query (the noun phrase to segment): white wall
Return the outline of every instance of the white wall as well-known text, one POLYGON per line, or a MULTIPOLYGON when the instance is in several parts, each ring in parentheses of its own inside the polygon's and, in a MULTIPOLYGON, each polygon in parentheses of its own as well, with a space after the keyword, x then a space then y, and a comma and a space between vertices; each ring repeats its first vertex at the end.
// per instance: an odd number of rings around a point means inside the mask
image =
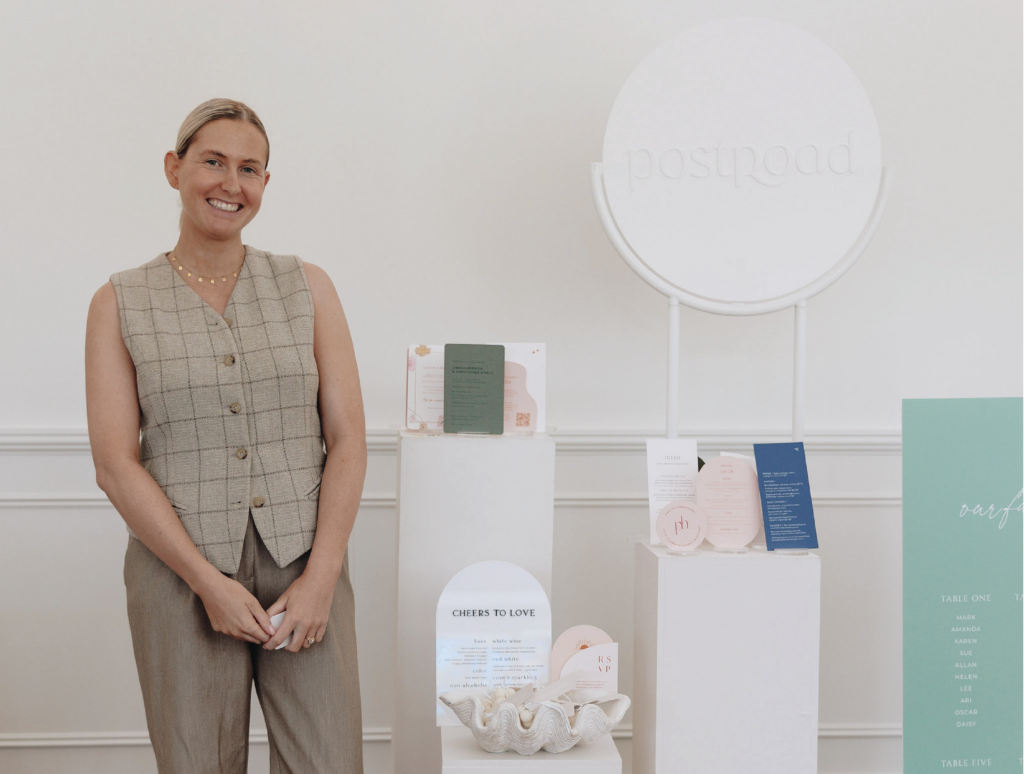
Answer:
MULTIPOLYGON (((358 598, 368 772, 386 771, 393 620, 394 463, 392 433, 402 414, 405 345, 420 341, 540 340, 549 343, 548 412, 558 440, 554 628, 584 621, 607 627, 630 649, 632 572, 625 536, 644 532, 642 437, 662 428, 665 301, 630 272, 607 242, 590 201, 588 162, 599 160, 605 120, 623 80, 648 52, 676 32, 710 18, 749 13, 793 22, 829 43, 857 72, 874 104, 882 134, 883 159, 896 173, 888 210, 873 244, 850 273, 808 305, 808 445, 823 556, 822 772, 895 772, 900 764, 900 398, 1021 395, 1021 6, 1010 2, 852 2, 523 0, 516 3, 445 2, 144 4, 110 0, 97 4, 62 2, 8 5, 0 25, 0 171, 0 242, 6 250, 0 293, 0 584, 0 616, 17 635, 0 640, 0 771, 142 771, 148 754, 120 581, 123 527, 92 481, 84 428, 82 345, 87 301, 111 272, 143 263, 174 244, 178 207, 160 166, 187 111, 212 95, 241 98, 259 111, 272 137, 271 186, 245 242, 275 252, 294 252, 327 269, 339 289, 355 336, 374 451, 364 505, 353 540, 352 563, 358 598)), ((792 313, 729 320, 683 309, 681 424, 710 451, 783 435, 789 421, 792 313)))

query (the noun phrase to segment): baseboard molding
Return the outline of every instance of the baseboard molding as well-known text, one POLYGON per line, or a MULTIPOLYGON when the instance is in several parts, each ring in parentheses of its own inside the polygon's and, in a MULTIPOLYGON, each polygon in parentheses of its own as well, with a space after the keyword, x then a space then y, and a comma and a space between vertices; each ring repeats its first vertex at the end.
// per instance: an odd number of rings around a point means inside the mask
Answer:
MULTIPOLYGON (((645 453, 646 438, 664 436, 664 430, 552 430, 550 434, 555 440, 558 453, 577 455, 636 454, 645 453)), ((90 454, 87 430, 83 428, 1 428, 0 433, 0 454, 90 454)), ((869 429, 861 431, 807 431, 804 442, 807 453, 849 455, 870 454, 899 455, 901 451, 901 434, 899 430, 885 429, 869 429)), ((781 442, 790 440, 791 436, 787 430, 744 429, 726 431, 688 429, 679 431, 680 437, 697 438, 699 449, 713 451, 748 451, 753 443, 781 442)), ((367 431, 368 452, 372 454, 395 454, 398 429, 376 428, 367 431)))
MULTIPOLYGON (((146 746, 150 744, 148 733, 143 731, 123 731, 119 732, 81 732, 0 734, 0 749, 7 748, 105 747, 127 747, 146 746)), ((902 726, 898 724, 824 724, 819 724, 819 739, 828 738, 902 738, 902 726)), ((363 743, 390 743, 392 734, 390 727, 368 727, 363 730, 363 743)), ((266 729, 251 729, 250 734, 250 744, 268 744, 266 729)), ((612 730, 613 739, 632 740, 633 732, 632 726, 622 726, 612 730)))
MULTIPOLYGON (((0 748, 110 747, 127 747, 150 746, 148 731, 123 731, 121 732, 80 732, 46 733, 0 734, 0 748)), ((387 727, 363 729, 363 743, 391 742, 391 729, 387 727)), ((249 744, 268 744, 268 737, 266 729, 250 729, 249 744)))

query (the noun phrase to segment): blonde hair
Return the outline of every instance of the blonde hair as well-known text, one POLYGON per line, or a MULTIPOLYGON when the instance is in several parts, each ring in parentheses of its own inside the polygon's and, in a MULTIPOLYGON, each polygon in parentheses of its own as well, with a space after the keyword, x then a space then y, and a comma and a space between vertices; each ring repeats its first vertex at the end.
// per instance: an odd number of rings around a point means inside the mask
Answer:
MULTIPOLYGON (((175 148, 175 152, 179 159, 183 159, 200 128, 213 121, 223 119, 229 119, 248 122, 257 128, 266 141, 267 147, 267 155, 266 164, 269 165, 269 139, 263 124, 257 114, 249 107, 241 102, 224 98, 215 98, 200 104, 189 113, 179 129, 175 148)), ((184 212, 179 215, 179 230, 183 226, 184 212)))
POLYGON ((183 158, 199 130, 208 123, 222 119, 245 121, 256 127, 267 142, 267 164, 269 164, 269 139, 263 124, 257 114, 244 103, 224 98, 216 98, 204 102, 191 111, 182 124, 179 130, 175 150, 178 157, 183 158))

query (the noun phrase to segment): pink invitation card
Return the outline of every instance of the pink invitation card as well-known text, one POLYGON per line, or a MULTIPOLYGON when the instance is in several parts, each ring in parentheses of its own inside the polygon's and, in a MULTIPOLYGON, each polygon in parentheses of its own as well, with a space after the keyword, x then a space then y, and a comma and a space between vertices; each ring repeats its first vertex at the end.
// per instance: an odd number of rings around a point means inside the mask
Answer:
POLYGON ((749 544, 757 534, 760 524, 760 498, 756 473, 745 459, 729 456, 720 456, 705 463, 697 477, 696 492, 696 507, 707 519, 707 540, 713 545, 720 548, 742 548, 749 544))

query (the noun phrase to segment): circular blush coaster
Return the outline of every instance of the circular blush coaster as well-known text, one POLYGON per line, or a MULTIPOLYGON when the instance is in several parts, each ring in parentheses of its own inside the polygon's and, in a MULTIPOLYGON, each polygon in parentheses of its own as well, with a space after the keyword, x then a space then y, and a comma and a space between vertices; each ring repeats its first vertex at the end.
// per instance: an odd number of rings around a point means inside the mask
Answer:
POLYGON ((671 548, 682 550, 695 550, 704 539, 707 533, 707 521, 704 515, 690 503, 683 501, 675 501, 669 503, 660 510, 656 522, 656 530, 659 537, 665 545, 671 548))
POLYGON ((589 625, 578 625, 569 628, 559 636, 552 647, 550 663, 550 680, 554 681, 560 678, 562 669, 565 664, 572 656, 580 651, 596 645, 612 644, 613 640, 607 633, 597 627, 589 625))
POLYGON ((750 463, 742 458, 721 456, 707 462, 698 474, 696 485, 696 506, 707 519, 707 540, 717 548, 741 548, 750 543, 758 533, 760 522, 760 498, 756 474, 750 463))

